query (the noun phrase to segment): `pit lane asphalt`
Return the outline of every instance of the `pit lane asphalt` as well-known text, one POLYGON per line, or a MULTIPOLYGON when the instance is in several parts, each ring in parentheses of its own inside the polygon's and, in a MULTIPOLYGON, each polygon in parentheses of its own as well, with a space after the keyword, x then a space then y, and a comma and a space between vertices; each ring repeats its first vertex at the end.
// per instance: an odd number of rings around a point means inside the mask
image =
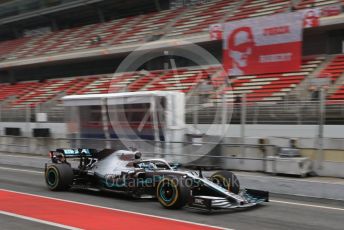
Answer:
POLYGON ((1 229, 8 230, 26 230, 35 229, 54 230, 61 230, 61 228, 47 225, 42 223, 33 222, 29 220, 18 219, 18 218, 0 214, 0 223, 1 229))
MULTIPOLYGON (((75 192, 70 191, 66 192, 51 192, 46 188, 42 171, 37 169, 20 166, 0 166, 0 189, 4 189, 57 198, 102 206, 160 216, 211 225, 234 229, 306 229, 342 229, 344 225, 344 203, 335 201, 273 195, 271 197, 272 202, 267 203, 258 207, 247 210, 238 211, 216 212, 211 214, 192 210, 185 208, 181 210, 166 210, 155 200, 138 200, 126 198, 122 196, 110 194, 83 191, 75 192)), ((49 226, 11 217, 0 215, 0 223, 1 229, 20 229, 21 225, 25 229, 56 229, 56 227, 49 226)))

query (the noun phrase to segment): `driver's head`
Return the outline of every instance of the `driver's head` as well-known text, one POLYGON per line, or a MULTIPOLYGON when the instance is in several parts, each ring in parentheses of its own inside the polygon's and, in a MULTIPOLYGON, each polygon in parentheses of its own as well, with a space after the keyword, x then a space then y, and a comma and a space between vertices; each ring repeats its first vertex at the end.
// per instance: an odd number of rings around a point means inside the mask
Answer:
POLYGON ((246 67, 248 58, 252 53, 253 46, 255 45, 254 42, 253 35, 251 29, 248 27, 241 27, 234 30, 228 40, 229 55, 233 60, 239 67, 246 67))
POLYGON ((138 151, 136 151, 135 154, 135 159, 141 159, 142 155, 142 153, 138 151))

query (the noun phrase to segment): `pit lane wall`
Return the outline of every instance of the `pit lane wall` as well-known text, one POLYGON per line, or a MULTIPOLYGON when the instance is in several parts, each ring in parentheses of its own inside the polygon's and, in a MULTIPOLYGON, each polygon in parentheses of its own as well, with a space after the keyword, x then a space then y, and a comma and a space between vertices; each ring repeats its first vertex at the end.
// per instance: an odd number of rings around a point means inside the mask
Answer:
MULTIPOLYGON (((308 138, 307 145, 314 144, 314 140, 317 135, 319 126, 317 125, 245 125, 245 136, 252 138, 279 138, 280 143, 285 144, 291 138, 308 138)), ((4 131, 6 127, 16 128, 20 128, 23 136, 28 137, 32 137, 32 129, 37 128, 50 128, 53 138, 63 138, 67 136, 67 125, 63 123, 44 123, 32 122, 28 123, 18 122, 0 122, 0 136, 4 136, 4 131)), ((344 139, 344 125, 324 125, 324 138, 344 139)), ((205 124, 198 124, 196 128, 208 135, 214 136, 219 135, 222 125, 212 124, 211 125, 205 124)), ((225 136, 232 138, 237 138, 241 137, 241 125, 230 125, 225 136)), ((344 149, 344 142, 337 147, 338 142, 334 142, 329 145, 335 144, 334 149, 344 149)), ((193 125, 187 125, 189 129, 193 125)))
MULTIPOLYGON (((260 138, 266 138, 269 145, 277 147, 267 148, 266 154, 263 154, 258 146, 248 146, 242 149, 242 140, 240 137, 240 125, 231 125, 229 131, 222 142, 231 145, 219 145, 209 154, 227 157, 231 158, 212 159, 212 163, 232 170, 255 171, 264 172, 265 166, 264 156, 271 156, 276 154, 278 147, 288 147, 290 138, 297 138, 299 147, 302 155, 310 158, 315 163, 318 153, 317 149, 318 145, 316 135, 318 126, 288 125, 246 125, 246 136, 244 143, 250 145, 256 145, 260 138), (245 159, 234 159, 237 158, 252 158, 255 160, 245 159), (230 146, 234 144, 239 144, 236 146, 230 146)), ((0 123, 0 151, 4 152, 36 154, 41 155, 46 155, 49 150, 62 147, 68 148, 76 144, 66 138, 68 135, 65 124, 57 123, 0 123), (50 128, 52 134, 52 138, 32 138, 32 128, 50 128), (4 131, 5 127, 16 127, 21 128, 23 137, 14 137, 4 136, 4 131)), ((324 148, 321 165, 317 170, 317 175, 344 178, 344 126, 325 126, 325 131, 324 148)), ((203 130, 208 136, 216 135, 216 132, 212 133, 207 132, 208 125, 199 125, 199 129, 203 130)))

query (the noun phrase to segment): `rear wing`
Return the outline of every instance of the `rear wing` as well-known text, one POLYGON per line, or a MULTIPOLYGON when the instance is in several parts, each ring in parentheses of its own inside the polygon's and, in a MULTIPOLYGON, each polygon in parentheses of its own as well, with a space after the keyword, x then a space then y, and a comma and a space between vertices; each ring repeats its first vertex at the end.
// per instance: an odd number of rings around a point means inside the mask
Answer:
POLYGON ((56 151, 50 151, 49 154, 51 158, 52 158, 58 154, 62 154, 65 158, 78 158, 87 157, 91 158, 98 153, 96 149, 56 149, 56 151))

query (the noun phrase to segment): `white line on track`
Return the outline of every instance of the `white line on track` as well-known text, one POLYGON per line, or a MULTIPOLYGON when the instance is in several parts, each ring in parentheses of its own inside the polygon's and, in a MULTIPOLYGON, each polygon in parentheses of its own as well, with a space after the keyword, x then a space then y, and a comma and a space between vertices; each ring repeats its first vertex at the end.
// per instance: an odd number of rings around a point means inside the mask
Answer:
POLYGON ((0 170, 16 171, 21 172, 25 172, 37 174, 44 174, 44 172, 40 171, 29 170, 21 169, 12 168, 6 167, 0 167, 0 170))
POLYGON ((0 211, 0 214, 13 217, 22 219, 26 220, 43 224, 48 225, 65 229, 72 230, 80 230, 80 228, 77 228, 65 225, 52 222, 38 219, 25 216, 12 213, 3 211, 0 211))
POLYGON ((270 202, 277 203, 292 205, 302 206, 307 207, 315 208, 326 209, 340 211, 344 211, 344 209, 342 208, 331 207, 329 206, 315 205, 303 203, 290 202, 286 201, 276 200, 270 200, 270 202))
MULTIPOLYGON (((300 182, 318 183, 319 182, 327 184, 343 184, 343 180, 342 179, 338 179, 338 181, 330 181, 332 182, 322 180, 320 181, 316 181, 311 179, 299 178, 296 179, 290 178, 276 177, 272 179, 274 179, 287 181, 300 182)), ((235 173, 239 178, 242 177, 250 177, 261 178, 266 179, 266 176, 260 175, 253 175, 248 173, 242 172, 237 172, 235 173)), ((269 179, 271 179, 270 177, 269 179)))
POLYGON ((207 227, 216 229, 231 230, 235 230, 233 229, 225 228, 211 225, 203 224, 198 223, 189 221, 182 220, 171 218, 142 213, 132 211, 124 210, 113 208, 102 206, 85 203, 75 201, 67 200, 56 198, 45 196, 27 193, 4 189, 0 189, 0 190, 4 191, 9 192, 26 195, 42 198, 54 200, 71 203, 93 207, 110 210, 127 213, 132 214, 149 217, 179 222, 182 223, 191 224, 193 225, 207 227))

